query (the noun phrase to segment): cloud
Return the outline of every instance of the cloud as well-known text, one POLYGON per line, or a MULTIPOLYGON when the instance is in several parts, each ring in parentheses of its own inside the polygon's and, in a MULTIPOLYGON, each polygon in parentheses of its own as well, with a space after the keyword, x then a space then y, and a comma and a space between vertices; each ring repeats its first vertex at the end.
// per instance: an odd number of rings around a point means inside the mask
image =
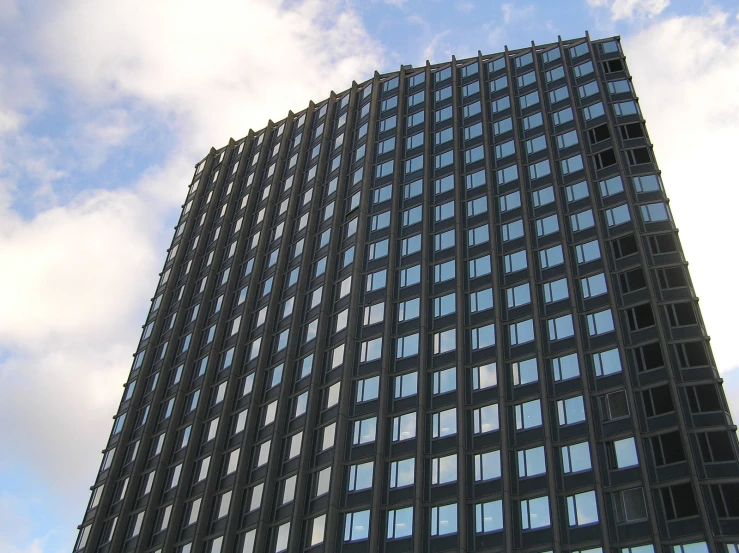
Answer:
POLYGON ((536 8, 533 4, 520 7, 516 7, 513 3, 505 3, 501 7, 503 14, 504 23, 509 24, 511 23, 528 19, 534 14, 536 8))
MULTIPOLYGON (((191 0, 89 2, 84 0, 61 0, 43 9, 33 9, 33 1, 26 14, 36 19, 17 21, 17 50, 26 53, 27 65, 19 64, 0 52, 0 253, 3 264, 0 281, 0 419, 13 424, 0 425, 0 442, 12 443, 0 460, 0 474, 10 474, 26 467, 43 486, 49 505, 52 497, 64 504, 63 524, 47 542, 35 533, 0 542, 0 550, 24 553, 50 550, 60 539, 67 551, 81 517, 121 393, 149 302, 195 162, 211 148, 282 117, 336 91, 344 90, 381 65, 382 52, 356 14, 340 0, 307 0, 300 2, 216 0, 209 7, 214 13, 229 14, 215 27, 202 24, 202 4, 191 0), (139 151, 150 168, 132 167, 127 181, 111 189, 106 163, 110 155, 139 151), (152 137, 167 144, 162 157, 152 162, 144 148, 152 145, 152 137), (37 123, 56 116, 54 129, 37 123)), ((0 0, 0 12, 14 3, 0 0)))
POLYGON ((438 62, 435 60, 436 52, 442 40, 450 34, 450 30, 444 30, 434 35, 430 41, 425 47, 423 51, 423 57, 427 60, 431 61, 432 64, 438 62))
POLYGON ((589 6, 597 8, 610 7, 611 17, 613 21, 638 18, 639 19, 655 17, 663 12, 670 4, 670 0, 586 0, 589 6))
POLYGON ((456 3, 456 9, 461 12, 464 13, 470 13, 474 8, 475 7, 473 3, 469 1, 461 0, 456 3))
POLYGON ((623 37, 625 53, 655 149, 656 158, 663 172, 663 179, 677 227, 683 229, 680 236, 686 257, 690 262, 690 272, 719 369, 739 366, 739 355, 734 347, 736 324, 732 315, 739 307, 739 299, 733 292, 739 264, 728 238, 736 235, 736 207, 739 203, 739 190, 730 183, 735 170, 735 145, 739 143, 739 97, 735 92, 739 87, 739 24, 725 13, 713 13, 702 16, 670 18, 650 25, 636 34, 623 37))

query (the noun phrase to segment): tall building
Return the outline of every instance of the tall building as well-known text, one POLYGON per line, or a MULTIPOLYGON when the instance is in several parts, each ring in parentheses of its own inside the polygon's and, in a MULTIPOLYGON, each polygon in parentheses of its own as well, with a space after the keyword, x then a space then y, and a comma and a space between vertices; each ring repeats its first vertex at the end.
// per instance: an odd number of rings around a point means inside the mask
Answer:
POLYGON ((197 165, 149 313, 74 551, 170 553, 328 552, 735 553, 739 551, 739 451, 736 435, 636 96, 618 38, 591 41, 589 37, 394 72, 373 78, 210 153, 197 165))

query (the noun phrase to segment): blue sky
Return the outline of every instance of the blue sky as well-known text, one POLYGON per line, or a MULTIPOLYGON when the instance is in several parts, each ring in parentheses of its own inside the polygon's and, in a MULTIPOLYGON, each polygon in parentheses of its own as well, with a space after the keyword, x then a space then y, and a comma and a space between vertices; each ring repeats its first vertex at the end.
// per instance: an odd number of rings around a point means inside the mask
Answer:
POLYGON ((732 162, 739 135, 739 7, 734 0, 593 0, 510 2, 474 0, 213 0, 207 3, 184 0, 90 2, 86 0, 0 0, 0 264, 0 443, 7 444, 0 458, 0 551, 11 553, 54 553, 71 550, 118 401, 154 285, 195 163, 210 149, 306 106, 373 74, 397 70, 401 64, 434 63, 486 53, 579 36, 588 30, 593 38, 620 34, 664 179, 715 354, 732 402, 739 394, 739 355, 732 346, 737 325, 728 314, 739 309, 739 300, 721 291, 734 289, 737 262, 714 237, 735 233, 736 174, 732 162))

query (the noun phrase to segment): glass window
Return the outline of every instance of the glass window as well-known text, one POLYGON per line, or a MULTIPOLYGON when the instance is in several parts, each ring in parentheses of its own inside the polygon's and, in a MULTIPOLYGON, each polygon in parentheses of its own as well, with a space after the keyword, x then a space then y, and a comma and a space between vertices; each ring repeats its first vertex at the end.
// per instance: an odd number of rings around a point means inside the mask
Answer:
POLYGON ((365 307, 363 314, 363 325, 368 326, 376 324, 382 322, 384 319, 384 309, 385 305, 384 302, 380 302, 365 307))
POLYGON ((524 130, 528 131, 543 125, 543 118, 541 112, 537 112, 528 116, 523 119, 523 124, 524 130))
POLYGON ((570 337, 574 335, 574 329, 572 320, 572 316, 568 314, 547 321, 548 325, 549 340, 552 341, 558 340, 570 337))
POLYGON ((345 516, 345 524, 344 541, 347 542, 364 540, 368 539, 370 515, 370 511, 368 510, 351 513, 347 513, 345 516))
POLYGON ((472 350, 481 349, 494 346, 495 344, 495 329, 494 324, 489 324, 483 326, 471 329, 471 336, 472 350))
POLYGON ((538 219, 535 221, 536 225, 537 236, 540 237, 548 235, 557 232, 559 228, 557 216, 558 215, 554 214, 549 216, 538 219))
POLYGON ((417 206, 403 212, 402 217, 402 222, 403 226, 409 226, 417 223, 422 220, 422 206, 417 206))
MULTIPOLYGON (((510 210, 515 209, 521 206, 520 191, 515 191, 499 198, 501 212, 505 212, 510 210)), ((468 215, 470 215, 469 210, 468 211, 468 215)))
POLYGON ((475 455, 473 462, 475 469, 475 481, 485 481, 500 478, 501 476, 501 472, 500 451, 493 451, 475 455))
POLYGON ((618 350, 616 348, 593 354, 593 363, 596 376, 605 376, 611 374, 617 373, 622 371, 622 367, 618 350))
POLYGON ((518 451, 518 474, 519 478, 530 477, 546 473, 546 465, 544 447, 540 446, 534 448, 518 451))
POLYGON ((411 320, 419 316, 420 308, 420 298, 414 298, 400 303, 398 307, 398 319, 400 322, 404 321, 411 320))
POLYGON ((456 390, 456 367, 442 370, 432 373, 433 389, 433 395, 439 395, 451 392, 456 390))
MULTIPOLYGON (((504 258, 505 273, 513 273, 527 268, 527 259, 525 250, 521 250, 507 255, 504 258)), ((470 277, 472 277, 472 262, 477 260, 470 260, 470 277)), ((489 268, 487 272, 480 274, 490 274, 489 268)), ((488 267, 489 267, 489 256, 486 256, 488 261, 488 267)), ((485 258, 477 258, 481 260, 485 258)))
POLYGON ((396 376, 394 379, 394 397, 396 398, 408 397, 417 394, 417 373, 416 371, 402 375, 396 376))
POLYGON ((416 434, 416 413, 414 412, 405 414, 392 418, 392 438, 393 442, 402 441, 415 438, 416 434))
POLYGON ((373 460, 368 462, 356 465, 351 465, 349 471, 349 478, 348 491, 357 491, 371 488, 374 471, 374 464, 373 460))
POLYGON ((558 280, 545 283, 542 285, 544 292, 545 303, 551 303, 567 299, 569 296, 568 286, 566 277, 558 280))
POLYGON ((576 396, 574 397, 557 401, 558 421, 560 426, 563 426, 582 422, 586 420, 583 398, 582 396, 576 396))
POLYGON ((447 436, 455 435, 457 431, 457 419, 456 408, 450 409, 435 413, 432 414, 432 438, 439 438, 447 436))
POLYGON ((536 358, 533 358, 512 363, 511 368, 514 386, 516 386, 538 381, 538 366, 536 358))
POLYGON ((490 238, 488 225, 486 224, 468 230, 468 247, 489 243, 490 238))
POLYGON ((384 288, 386 284, 386 270, 385 269, 371 273, 366 276, 366 291, 369 292, 378 290, 384 288))
POLYGON ((420 283, 420 265, 414 265, 400 271, 400 287, 404 287, 409 286, 420 283))
POLYGON ((578 93, 581 99, 583 99, 596 94, 600 91, 596 81, 592 81, 578 87, 578 93))
POLYGON ((473 424, 473 434, 479 434, 491 432, 499 430, 498 404, 492 404, 475 409, 472 412, 473 424))
POLYGON ((666 221, 670 218, 666 204, 661 202, 653 203, 642 205, 640 207, 641 212, 644 222, 651 222, 666 221))
POLYGON ((512 346, 530 342, 534 340, 534 327, 532 318, 509 325, 509 331, 510 345, 512 346))
POLYGON ((606 293, 607 291, 606 279, 604 273, 600 273, 580 280, 583 297, 588 298, 598 296, 606 293))
POLYGON ((533 180, 541 178, 551 174, 551 167, 548 159, 546 159, 531 165, 528 167, 530 179, 533 180))
POLYGON ((455 454, 431 459, 431 485, 437 485, 444 484, 457 481, 457 455, 455 454))
POLYGON ((637 105, 634 101, 627 101, 613 104, 613 111, 616 116, 621 116, 634 115, 639 113, 637 105))
POLYGON ((413 485, 414 483, 415 469, 415 459, 412 458, 391 462, 390 467, 390 488, 398 488, 413 485))
POLYGON ((494 305, 493 292, 493 288, 487 288, 469 294, 469 308, 471 313, 492 309, 494 305))
POLYGON ((501 225, 500 230, 501 234, 501 238, 504 242, 520 238, 524 235, 523 219, 519 219, 508 223, 501 225))
POLYGON ((357 392, 356 401, 359 403, 377 399, 379 392, 379 377, 377 376, 361 380, 356 381, 357 392))
POLYGON ((435 217, 435 221, 438 222, 454 217, 454 200, 435 206, 434 211, 435 217))
POLYGON ((482 365, 471 369, 472 374, 473 390, 477 390, 497 386, 497 372, 495 363, 489 363, 491 364, 482 365))
POLYGON ((586 263, 600 258, 601 257, 599 245, 597 239, 583 244, 578 244, 575 248, 577 260, 578 264, 586 263))
POLYGON ((370 418, 354 421, 353 441, 353 445, 359 445, 374 442, 376 433, 376 417, 370 417, 370 418))
MULTIPOLYGON (((496 136, 506 133, 512 130, 512 118, 508 117, 507 118, 494 122, 493 127, 495 137, 496 136)), ((541 119, 541 114, 538 114, 540 119, 541 119)), ((528 119, 536 115, 525 118, 528 119)))
POLYGON ((595 336, 600 335, 614 331, 614 323, 612 314, 610 308, 596 313, 587 314, 586 318, 588 326, 588 332, 590 336, 595 336))
POLYGON ((457 330, 451 327, 450 329, 434 334, 434 354, 445 353, 448 351, 454 351, 457 347, 457 330))
MULTIPOLYGON (((639 193, 654 191, 660 191, 662 188, 658 175, 644 175, 642 176, 633 177, 633 183, 635 190, 639 193)), ((620 176, 619 179, 620 184, 620 176)))
POLYGON ((522 500, 520 504, 521 510, 522 529, 525 530, 547 527, 551 525, 549 507, 549 500, 547 496, 543 496, 526 500, 522 500))
POLYGON ((443 282, 455 278, 455 260, 451 260, 446 262, 438 264, 434 266, 434 282, 437 283, 443 282))
POLYGON ((440 317, 456 312, 456 307, 455 292, 444 296, 433 298, 434 310, 434 317, 440 317))
POLYGON ((532 200, 535 208, 537 208, 554 202, 554 191, 552 186, 547 186, 547 187, 536 190, 532 192, 532 200))
POLYGON ((594 119, 603 116, 605 113, 604 108, 602 102, 599 102, 583 108, 583 114, 586 121, 594 119))
POLYGON ((579 154, 576 155, 562 160, 561 159, 560 164, 563 175, 570 174, 579 171, 583 169, 583 163, 582 156, 579 154))
POLYGON ((569 98, 569 91, 566 85, 561 87, 560 87, 550 91, 549 94, 550 103, 553 104, 566 99, 569 98))
POLYGON ((448 504, 450 505, 437 506, 431 508, 431 536, 438 536, 457 533, 457 504, 448 504))
POLYGON ((475 530, 477 534, 484 533, 502 531, 503 525, 502 500, 488 502, 475 505, 475 530))
MULTIPOLYGON (((485 171, 483 169, 470 174, 465 176, 466 189, 468 190, 473 189, 486 184, 485 171)), ((517 166, 511 166, 515 168, 517 166)), ((517 178, 517 175, 513 178, 517 178)))
POLYGON ((596 497, 594 491, 587 491, 566 498, 569 526, 581 526, 599 522, 596 497))
POLYGON ((580 372, 578 360, 576 353, 570 354, 552 359, 552 369, 555 382, 556 381, 568 380, 580 376, 580 372))
POLYGON ((411 536, 413 532, 413 506, 405 508, 397 509, 388 511, 387 539, 396 539, 411 536))
POLYGON ((619 469, 638 465, 639 463, 634 437, 630 437, 624 439, 613 441, 613 448, 615 459, 615 466, 619 469))
POLYGON ((517 430, 523 430, 538 427, 542 425, 541 410, 540 400, 536 399, 531 401, 520 404, 514 406, 514 410, 517 430))

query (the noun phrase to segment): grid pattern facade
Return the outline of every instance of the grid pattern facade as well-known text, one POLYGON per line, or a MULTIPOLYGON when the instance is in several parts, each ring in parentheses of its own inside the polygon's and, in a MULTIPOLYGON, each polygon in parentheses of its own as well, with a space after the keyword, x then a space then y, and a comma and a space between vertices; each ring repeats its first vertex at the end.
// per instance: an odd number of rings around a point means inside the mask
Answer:
POLYGON ((662 184, 618 38, 595 41, 585 38, 420 68, 409 67, 360 84, 209 154, 196 168, 144 329, 74 552, 212 553, 489 551, 621 553, 739 552, 739 463, 737 439, 662 184))

